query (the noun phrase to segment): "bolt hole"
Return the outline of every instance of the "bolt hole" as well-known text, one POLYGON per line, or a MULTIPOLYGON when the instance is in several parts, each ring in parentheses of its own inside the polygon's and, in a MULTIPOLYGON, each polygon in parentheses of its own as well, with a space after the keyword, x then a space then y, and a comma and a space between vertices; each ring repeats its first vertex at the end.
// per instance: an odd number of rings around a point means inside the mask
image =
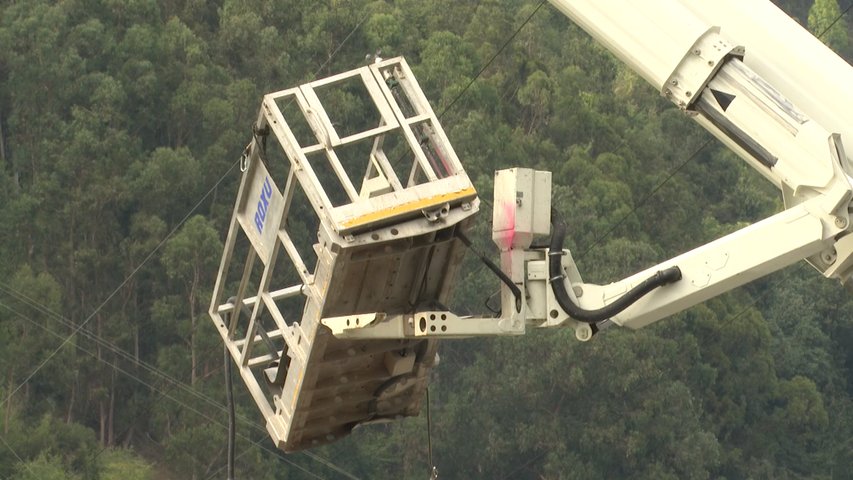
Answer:
POLYGON ((435 320, 436 318, 435 314, 430 314, 430 320, 435 320))
POLYGON ((447 318, 446 314, 441 314, 440 318, 441 318, 442 321, 445 321, 447 318))
POLYGON ((549 313, 551 318, 557 318, 559 314, 557 310, 556 309, 552 309, 549 313))
POLYGON ((391 234, 394 235, 398 235, 399 231, 395 228, 392 228, 390 231, 391 234))
POLYGON ((441 327, 441 331, 444 332, 448 331, 447 330, 447 326, 446 325, 442 325, 441 327))
POLYGON ((346 322, 347 326, 350 326, 350 319, 347 319, 346 322))
POLYGON ((421 332, 425 332, 426 330, 426 319, 425 317, 421 317, 419 321, 419 328, 421 332))
POLYGON ((360 319, 356 318, 355 320, 355 324, 358 326, 360 323, 360 319))
POLYGON ((371 237, 373 240, 377 240, 379 239, 379 235, 375 233, 374 232, 371 236, 371 237))
POLYGON ((433 324, 430 328, 431 331, 434 332, 436 331, 436 326, 434 325, 433 324))

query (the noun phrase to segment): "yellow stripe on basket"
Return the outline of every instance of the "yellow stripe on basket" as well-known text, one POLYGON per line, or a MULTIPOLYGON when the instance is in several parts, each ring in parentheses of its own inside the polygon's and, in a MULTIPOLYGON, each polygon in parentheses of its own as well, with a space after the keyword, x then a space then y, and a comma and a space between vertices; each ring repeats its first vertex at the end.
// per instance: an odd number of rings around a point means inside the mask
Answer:
POLYGON ((476 191, 472 186, 457 192, 438 195, 422 199, 412 201, 366 214, 346 221, 341 224, 346 228, 350 228, 360 226, 381 220, 424 209, 425 208, 443 203, 450 202, 462 198, 476 195, 476 191))

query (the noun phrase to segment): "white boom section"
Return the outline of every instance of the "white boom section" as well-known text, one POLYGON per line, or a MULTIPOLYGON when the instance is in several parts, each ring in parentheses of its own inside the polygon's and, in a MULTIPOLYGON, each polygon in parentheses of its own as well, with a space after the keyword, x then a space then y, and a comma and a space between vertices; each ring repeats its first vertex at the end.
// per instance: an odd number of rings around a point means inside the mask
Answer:
POLYGON ((762 1, 691 2, 674 0, 607 0, 549 0, 559 9, 733 150, 781 190, 788 211, 607 287, 584 285, 576 274, 571 286, 585 294, 577 300, 583 309, 603 307, 662 267, 677 265, 684 274, 683 280, 652 292, 612 319, 618 324, 638 328, 803 258, 827 276, 845 282, 850 278, 853 255, 849 234, 852 162, 842 143, 853 138, 853 68, 772 4, 762 1))
MULTIPOLYGON (((853 90, 853 68, 790 17, 769 1, 745 0, 685 1, 685 7, 707 24, 721 26, 721 33, 745 47, 744 63, 780 92, 807 115, 830 131, 839 133, 849 144, 853 136, 853 90)), ((849 151, 847 159, 853 159, 853 151, 849 151)))
MULTIPOLYGON (((829 169, 826 141, 831 132, 849 140, 853 135, 853 72, 848 64, 770 2, 753 0, 747 1, 693 2, 677 0, 607 0, 550 0, 553 5, 574 21, 668 98, 684 109, 691 109, 709 83, 732 57, 741 58, 754 84, 751 98, 730 102, 733 108, 741 108, 739 104, 752 103, 754 108, 760 108, 776 122, 789 123, 790 134, 796 137, 802 125, 809 131, 829 132, 819 141, 812 135, 811 141, 822 149, 820 159, 791 154, 780 168, 796 169, 801 173, 829 169), (820 166, 816 160, 828 160, 820 166)), ((694 118, 740 155, 784 192, 787 203, 799 203, 791 198, 798 185, 809 184, 795 174, 777 173, 761 166, 762 162, 736 137, 701 115, 694 118)), ((785 150, 776 138, 751 137, 765 149, 785 150)), ((766 128, 773 124, 760 116, 735 122, 742 131, 748 123, 766 128)), ((852 160, 852 152, 841 162, 846 172, 852 160)))
POLYGON ((640 328, 801 260, 824 251, 834 243, 833 237, 841 230, 824 224, 809 212, 814 206, 806 202, 743 229, 618 282, 603 286, 578 283, 572 285, 580 288, 583 293, 578 302, 581 307, 587 309, 599 308, 624 295, 629 289, 650 277, 656 272, 666 267, 678 266, 682 273, 682 280, 653 291, 610 320, 617 324, 632 328, 640 328))
POLYGON ((721 36, 745 48, 744 63, 810 117, 831 131, 839 133, 845 138, 853 138, 853 109, 844 107, 853 104, 853 71, 847 63, 772 3, 764 0, 725 0, 703 1, 661 0, 549 0, 552 5, 576 23, 659 90, 663 90, 664 84, 678 64, 700 36, 712 27, 719 27, 721 36))

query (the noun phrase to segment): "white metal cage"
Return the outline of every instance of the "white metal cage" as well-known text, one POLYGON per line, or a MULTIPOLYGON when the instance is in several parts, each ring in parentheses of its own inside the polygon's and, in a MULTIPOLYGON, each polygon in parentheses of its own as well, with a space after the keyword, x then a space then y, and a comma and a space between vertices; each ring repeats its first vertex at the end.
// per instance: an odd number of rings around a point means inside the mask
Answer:
POLYGON ((265 96, 246 155, 246 165, 230 225, 209 312, 266 422, 268 431, 279 448, 291 451, 333 441, 348 433, 358 424, 418 414, 428 373, 436 361, 436 339, 351 340, 335 338, 321 320, 325 318, 380 312, 393 316, 445 303, 464 249, 456 234, 477 211, 480 200, 405 60, 394 58, 265 96))

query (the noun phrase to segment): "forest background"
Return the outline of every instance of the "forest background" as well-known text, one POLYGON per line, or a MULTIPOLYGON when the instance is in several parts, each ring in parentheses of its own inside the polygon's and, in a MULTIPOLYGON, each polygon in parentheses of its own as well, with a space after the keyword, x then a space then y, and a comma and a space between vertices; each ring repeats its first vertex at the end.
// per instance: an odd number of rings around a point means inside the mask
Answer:
MULTIPOLYGON (((778 192, 546 2, 514 0, 277 1, 203 0, 0 0, 0 414, 0 479, 224 479, 226 426, 222 347, 206 311, 239 178, 235 163, 249 138, 262 94, 363 65, 367 53, 407 57, 477 189, 489 199, 494 170, 518 165, 553 171, 555 204, 570 225, 569 244, 587 281, 610 282, 781 210, 778 192)), ((571 331, 547 331, 516 338, 444 342, 431 385, 431 446, 442 478, 849 479, 853 473, 853 304, 849 293, 801 263, 640 331, 608 330, 589 343, 578 344, 571 331)), ((284 456, 273 449, 254 405, 237 380, 238 437, 237 479, 427 478, 427 425, 424 416, 362 429, 335 445, 284 456)), ((853 56, 848 0, 777 0, 777 4, 849 62, 853 56)), ((453 304, 460 310, 479 312, 498 281, 469 257, 453 304)), ((478 248, 493 254, 486 205, 473 233, 478 248)), ((333 107, 352 119, 360 115, 355 101, 344 94, 333 107)))

